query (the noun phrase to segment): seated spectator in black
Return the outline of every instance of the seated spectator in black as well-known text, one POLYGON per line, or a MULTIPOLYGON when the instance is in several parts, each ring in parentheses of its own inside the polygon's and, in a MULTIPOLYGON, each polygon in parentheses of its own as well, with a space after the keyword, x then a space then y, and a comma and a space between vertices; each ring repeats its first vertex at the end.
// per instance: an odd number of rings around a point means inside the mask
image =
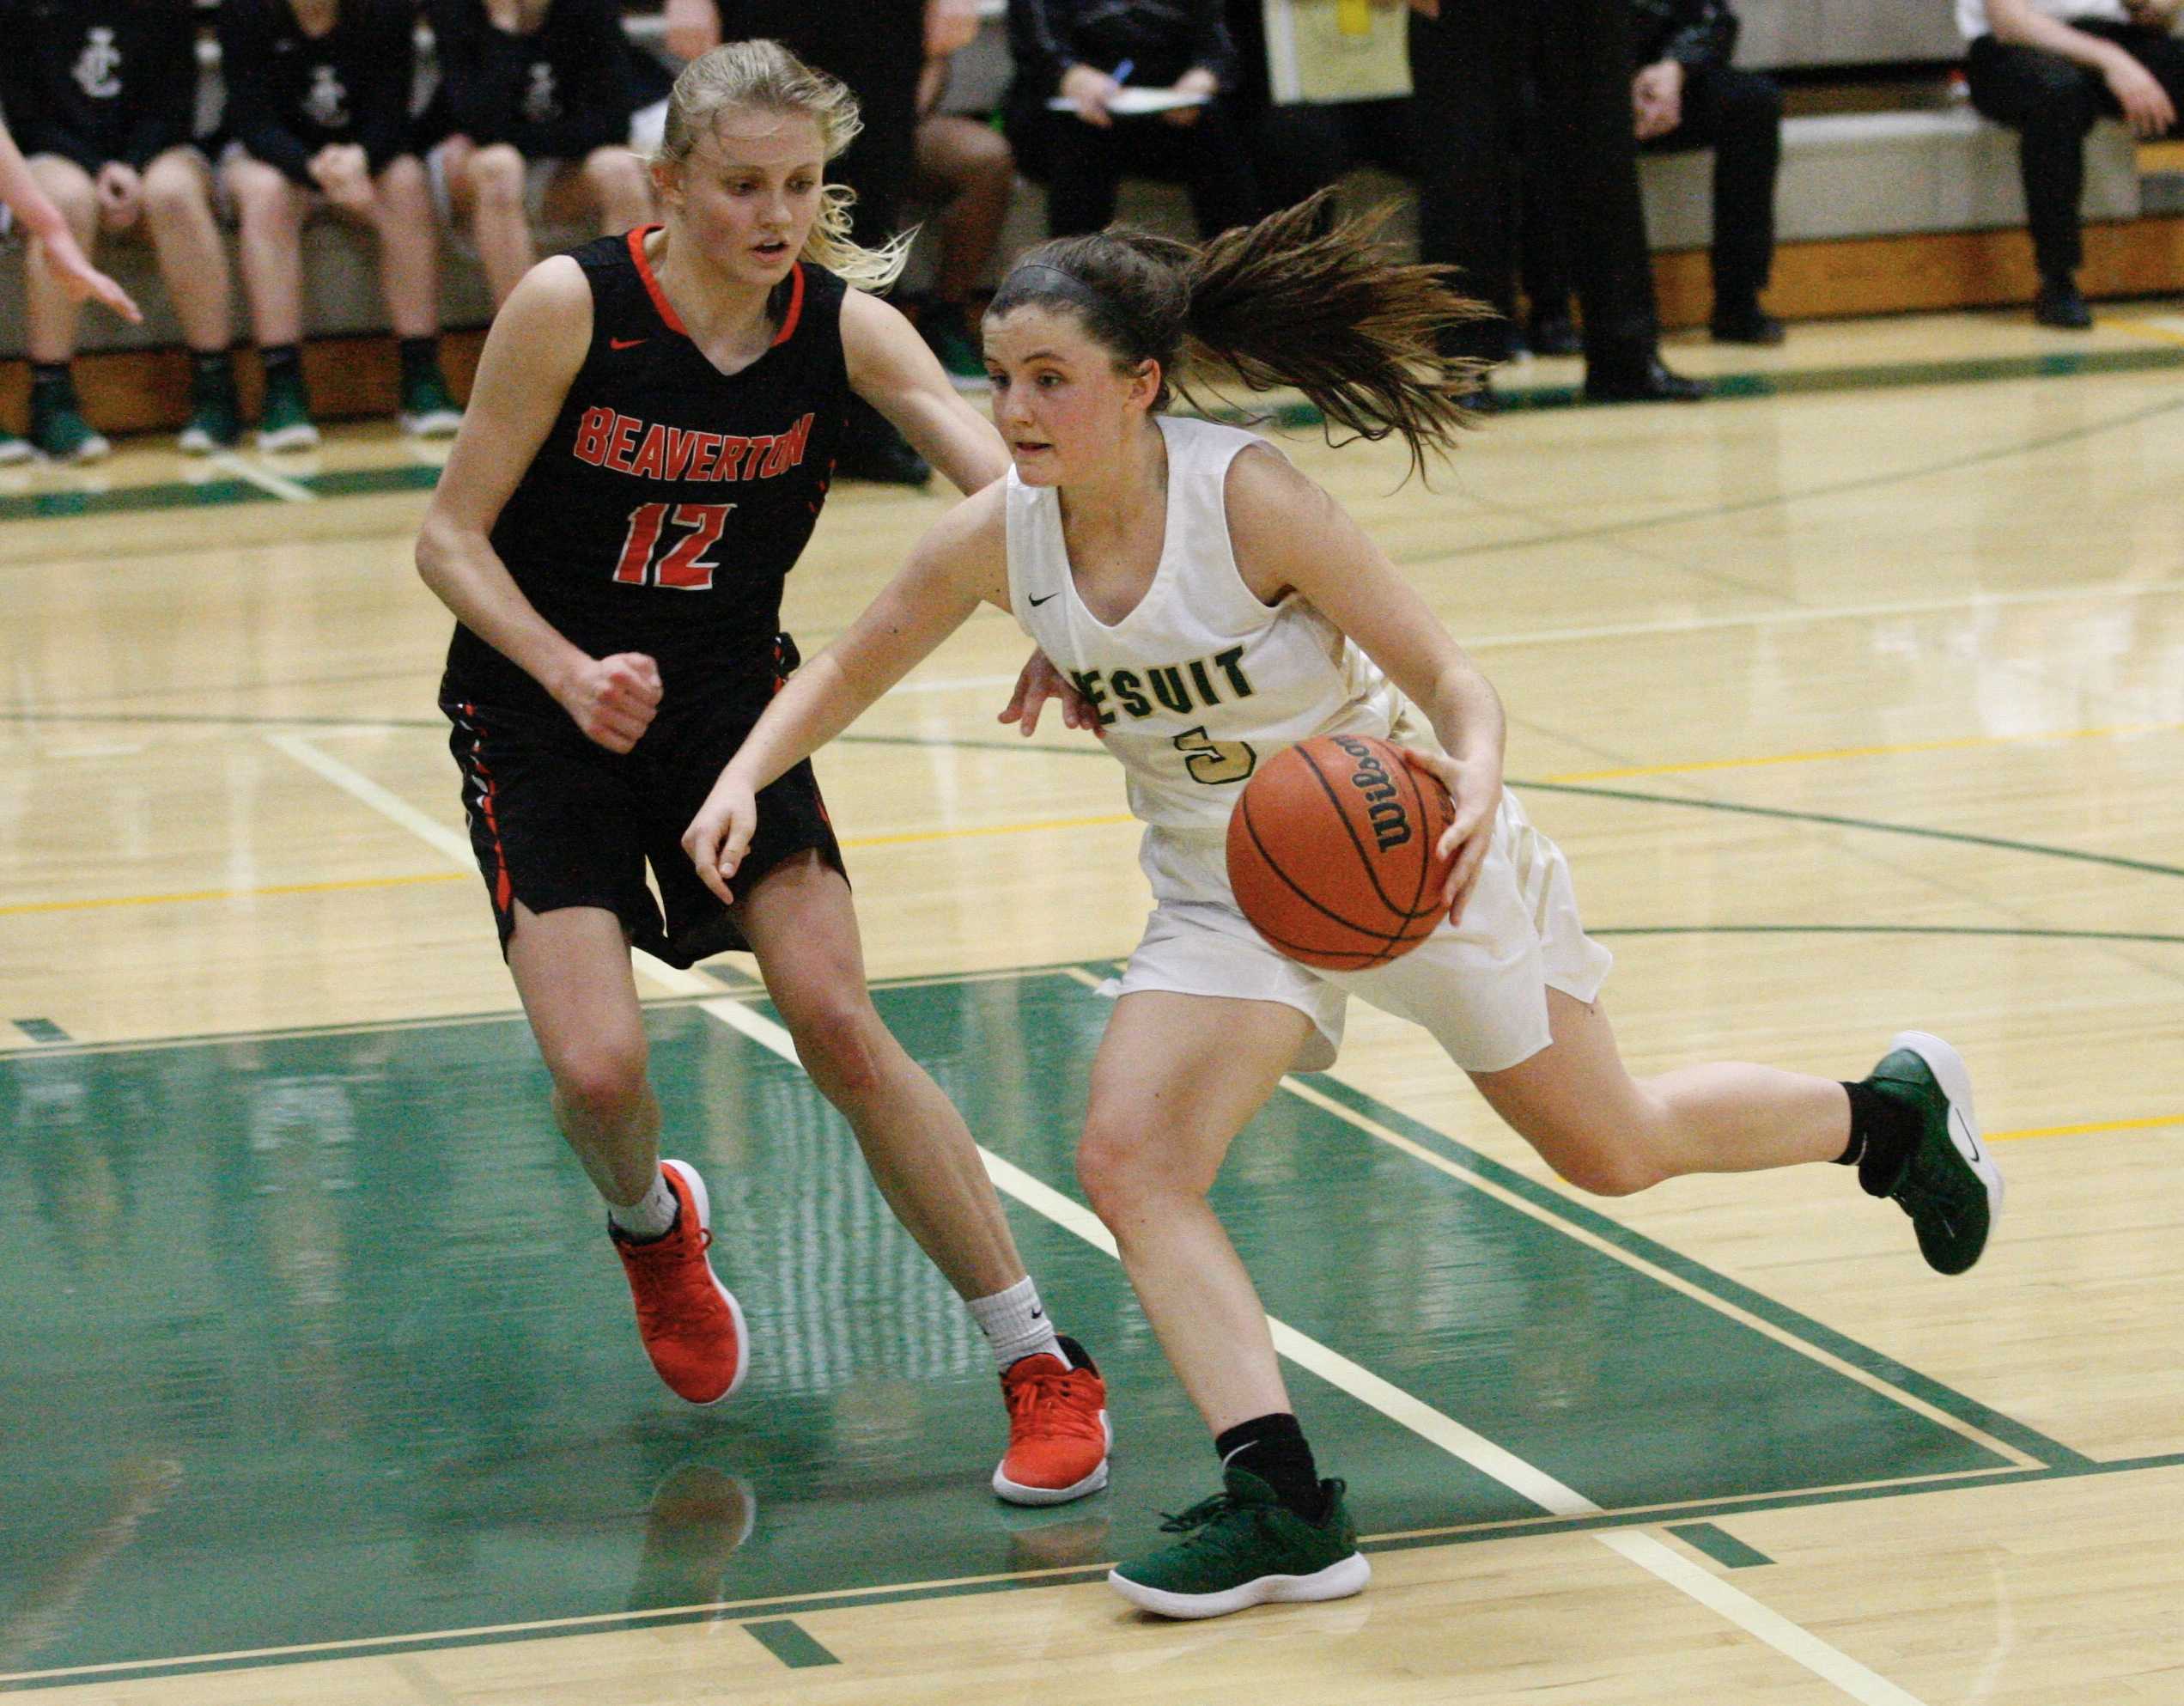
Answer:
MULTIPOLYGON (((28 243, 26 268, 42 267, 72 301, 96 300, 135 324, 142 322, 142 313, 119 284, 92 266, 63 216, 37 185, 4 123, 0 121, 0 235, 5 235, 12 218, 21 223, 28 243)), ((0 466, 28 459, 33 453, 29 442, 0 428, 0 466)))
MULTIPOLYGON (((1232 101, 1266 214, 1295 204, 1368 163, 1406 180, 1415 176, 1414 121, 1407 95, 1340 102, 1276 102, 1272 96, 1265 30, 1265 0, 1226 0, 1226 18, 1238 63, 1232 101)), ((1403 0, 1372 0, 1372 3, 1396 11, 1403 0)))
MULTIPOLYGON (((1759 299, 1771 275, 1773 250, 1773 201, 1780 155, 1781 94, 1771 80, 1730 64, 1740 25, 1725 0, 1634 0, 1638 69, 1631 82, 1634 132, 1643 153, 1672 153, 1713 148, 1711 334, 1717 342, 1769 345, 1783 342, 1784 326, 1761 308, 1759 299)), ((1538 281, 1527 281, 1535 348, 1546 354, 1558 328, 1569 326, 1567 290, 1545 266, 1538 281)), ((1542 182, 1527 174, 1527 195, 1551 193, 1542 182)))
POLYGON ((633 101, 627 45, 615 0, 426 0, 441 77, 439 107, 447 134, 432 153, 453 217, 468 225, 496 309, 537 258, 531 220, 564 223, 593 216, 600 235, 620 233, 651 219, 653 206, 648 168, 628 146, 633 101))
POLYGON ((1047 185, 1050 236, 1098 231, 1113 219, 1119 182, 1126 174, 1179 179, 1186 185, 1201 235, 1208 236, 1256 218, 1260 201, 1245 152, 1235 129, 1227 94, 1236 79, 1236 58, 1222 15, 1224 0, 1007 0, 1010 46, 1017 73, 1007 100, 1007 131, 1020 165, 1047 185), (1132 88, 1202 96, 1204 101, 1129 117, 1111 111, 1126 82, 1132 88), (1069 103, 1064 111, 1048 107, 1056 98, 1069 103))
POLYGON ((1968 76, 1971 101, 1980 113, 2021 132, 2020 163, 2039 281, 2034 318, 2045 326, 2070 329, 2090 328, 2093 318, 2075 277, 2083 260, 2080 222, 2084 137, 2099 116, 2122 117, 2137 137, 2149 139, 2175 131, 2184 101, 2184 46, 2170 33, 2183 0, 1958 0, 1958 24, 1968 40, 1968 76))
POLYGON ((946 93, 951 55, 976 34, 976 13, 968 15, 969 30, 950 29, 937 38, 928 30, 928 55, 921 84, 910 191, 916 198, 937 206, 939 248, 932 283, 916 318, 918 329, 960 390, 983 390, 989 386, 980 340, 970 328, 968 310, 970 294, 985 275, 1000 241, 1015 187, 1015 161, 1007 140, 988 122, 936 110, 946 93))
POLYGON ((320 204, 370 227, 378 239, 381 291, 400 349, 399 416, 404 430, 419 436, 451 436, 460 419, 439 367, 438 231, 424 167, 411 148, 409 106, 414 75, 413 8, 407 0, 222 0, 217 17, 230 143, 221 165, 223 185, 240 219, 241 268, 265 381, 257 442, 265 451, 309 447, 318 442, 299 355, 303 314, 301 239, 304 220, 320 204))
MULTIPOLYGON (((228 347, 231 333, 228 262, 214 216, 210 165, 192 141, 198 77, 194 8, 186 0, 5 0, 0 6, 0 101, 39 188, 59 211, 79 247, 92 252, 97 235, 146 227, 192 358, 191 414, 179 443, 198 454, 233 445, 240 436, 240 415, 228 347)), ((26 269, 32 385, 29 439, 51 459, 82 461, 106 454, 110 445, 84 418, 70 376, 80 304, 46 267, 26 269)))

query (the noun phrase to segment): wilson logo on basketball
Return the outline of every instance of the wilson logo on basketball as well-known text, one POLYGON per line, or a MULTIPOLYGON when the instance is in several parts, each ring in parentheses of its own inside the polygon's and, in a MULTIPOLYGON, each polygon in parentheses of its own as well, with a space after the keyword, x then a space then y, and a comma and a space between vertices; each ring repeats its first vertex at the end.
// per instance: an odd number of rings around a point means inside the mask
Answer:
POLYGON ((1353 760, 1354 767, 1348 782, 1361 794, 1366 804, 1370 829, 1382 854, 1411 841, 1413 824, 1399 797, 1399 791, 1385 765, 1367 742, 1352 737, 1336 736, 1334 743, 1353 760))

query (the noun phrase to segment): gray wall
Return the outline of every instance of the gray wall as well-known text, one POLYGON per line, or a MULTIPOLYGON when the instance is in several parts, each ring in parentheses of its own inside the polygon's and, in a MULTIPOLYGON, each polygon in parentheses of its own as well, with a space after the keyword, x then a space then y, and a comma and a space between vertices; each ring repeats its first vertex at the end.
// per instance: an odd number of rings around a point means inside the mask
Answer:
POLYGON ((1965 44, 1956 26, 1954 0, 1731 0, 1743 24, 1737 57, 1738 64, 1765 68, 1884 64, 1889 62, 1950 60, 1962 58, 1965 44))

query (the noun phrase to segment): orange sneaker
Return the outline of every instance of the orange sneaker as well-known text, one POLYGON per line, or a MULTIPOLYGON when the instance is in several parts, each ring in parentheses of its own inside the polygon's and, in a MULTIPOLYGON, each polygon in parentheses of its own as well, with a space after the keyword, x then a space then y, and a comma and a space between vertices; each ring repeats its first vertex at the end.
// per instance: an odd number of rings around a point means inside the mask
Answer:
POLYGON ((661 1171, 678 1202, 678 1215, 669 1232, 659 1240, 633 1243, 619 1228, 609 1228, 630 1282, 644 1348, 660 1377, 677 1394, 694 1404, 712 1404, 729 1396, 741 1382, 747 1369, 747 1332, 740 1307, 713 1271, 707 1252, 711 1241, 709 1199, 703 1182, 688 1164, 671 1159, 661 1163, 661 1171))
POLYGON ((1010 1443, 991 1481, 996 1496, 1013 1504, 1038 1506, 1064 1503, 1097 1491, 1108 1484, 1112 1430, 1105 1411, 1105 1386, 1092 1360, 1075 1340, 1062 1337, 1067 1363, 1044 1352, 1019 1359, 1000 1376, 1010 1418, 1010 1443))

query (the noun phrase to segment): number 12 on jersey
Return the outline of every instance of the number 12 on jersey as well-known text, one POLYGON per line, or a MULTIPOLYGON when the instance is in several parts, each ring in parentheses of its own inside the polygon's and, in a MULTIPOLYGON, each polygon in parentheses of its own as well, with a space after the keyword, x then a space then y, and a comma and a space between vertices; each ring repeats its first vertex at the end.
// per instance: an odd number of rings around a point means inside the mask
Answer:
POLYGON ((686 590, 710 589, 716 564, 704 555, 720 539, 733 503, 670 503, 652 501, 633 509, 614 578, 617 582, 686 590), (668 525, 687 530, 654 561, 668 525))

